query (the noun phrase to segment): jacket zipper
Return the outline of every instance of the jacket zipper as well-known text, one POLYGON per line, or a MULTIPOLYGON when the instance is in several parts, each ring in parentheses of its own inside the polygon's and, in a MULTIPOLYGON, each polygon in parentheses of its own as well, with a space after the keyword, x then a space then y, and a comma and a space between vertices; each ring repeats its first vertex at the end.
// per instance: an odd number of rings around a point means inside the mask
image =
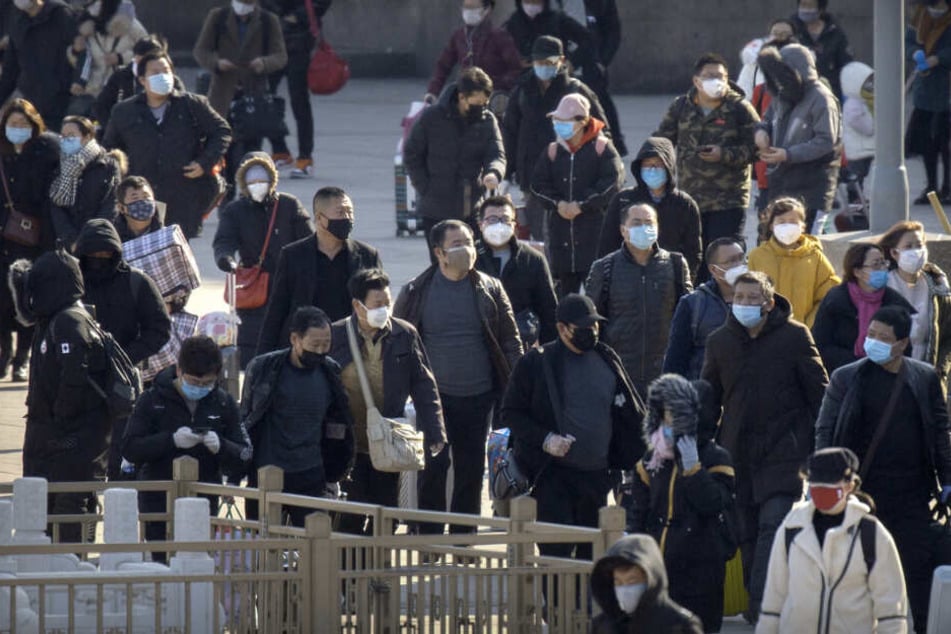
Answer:
MULTIPOLYGON (((569 221, 569 225, 571 248, 571 272, 573 273, 577 272, 576 261, 574 229, 574 217, 569 221)), ((569 184, 569 202, 573 202, 573 174, 575 153, 569 153, 570 159, 569 184)))
POLYGON ((645 327, 641 329, 642 335, 641 362, 640 378, 646 377, 646 369, 647 331, 646 325, 647 321, 647 310, 646 287, 647 279, 645 266, 645 270, 641 270, 641 300, 640 304, 645 314, 645 327))
POLYGON ((819 620, 817 626, 817 633, 822 633, 823 618, 826 605, 826 583, 825 576, 820 572, 821 584, 819 596, 820 600, 819 613, 819 620))
POLYGON ((671 522, 674 509, 674 496, 676 479, 678 474, 678 467, 675 462, 672 472, 668 492, 668 510, 664 528, 662 532, 660 543, 660 548, 662 555, 665 553, 665 547, 668 530, 671 522))

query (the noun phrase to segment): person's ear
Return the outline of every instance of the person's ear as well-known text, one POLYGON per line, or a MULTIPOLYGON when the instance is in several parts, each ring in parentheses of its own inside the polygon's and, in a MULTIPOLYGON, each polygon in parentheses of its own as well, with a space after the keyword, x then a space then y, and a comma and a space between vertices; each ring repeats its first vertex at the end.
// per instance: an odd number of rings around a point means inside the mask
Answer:
MULTIPOLYGON (((897 346, 898 351, 898 355, 904 355, 905 352, 910 344, 910 338, 906 337, 906 338, 900 340, 896 342, 895 346, 897 346)), ((893 354, 895 350, 893 347, 893 354)))
POLYGON ((765 305, 765 312, 770 312, 774 309, 776 302, 775 303, 775 298, 773 298, 768 301, 765 305))

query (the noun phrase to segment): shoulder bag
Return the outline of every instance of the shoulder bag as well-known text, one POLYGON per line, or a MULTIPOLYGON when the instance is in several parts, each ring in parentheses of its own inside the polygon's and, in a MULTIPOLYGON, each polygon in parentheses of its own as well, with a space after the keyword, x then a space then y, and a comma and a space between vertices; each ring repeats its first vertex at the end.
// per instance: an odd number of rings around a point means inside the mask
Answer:
POLYGON ((34 247, 39 245, 41 237, 41 226, 39 218, 24 213, 15 208, 9 189, 2 158, 0 158, 0 178, 6 198, 7 216, 2 229, 2 236, 4 240, 25 246, 34 247))
POLYGON ((307 78, 309 90, 315 95, 328 95, 336 93, 346 84, 350 77, 350 69, 348 63, 336 53, 323 36, 317 21, 312 0, 305 0, 305 4, 311 33, 318 43, 309 63, 307 78))
POLYGON ((228 302, 232 292, 230 285, 234 283, 235 308, 243 310, 255 309, 265 305, 268 299, 269 283, 269 273, 263 270, 263 264, 269 245, 278 209, 279 199, 276 195, 271 214, 263 247, 255 265, 250 267, 239 266, 236 270, 234 276, 227 276, 224 299, 228 302))
POLYGON ((374 404, 373 399, 356 336, 356 325, 352 315, 347 321, 347 331, 350 348, 367 409, 367 432, 370 458, 374 469, 385 472, 419 471, 425 467, 425 451, 424 434, 418 431, 403 418, 396 419, 384 418, 374 404))

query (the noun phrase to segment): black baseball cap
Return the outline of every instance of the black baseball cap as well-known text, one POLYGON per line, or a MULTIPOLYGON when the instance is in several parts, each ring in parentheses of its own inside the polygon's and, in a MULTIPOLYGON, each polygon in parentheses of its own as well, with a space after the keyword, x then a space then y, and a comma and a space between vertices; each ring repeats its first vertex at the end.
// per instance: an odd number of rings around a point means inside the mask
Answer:
POLYGON ((606 321, 606 318, 599 315, 591 299, 586 296, 574 294, 569 294, 562 298, 557 307, 556 320, 560 322, 581 327, 589 327, 598 321, 606 321))
POLYGON ((807 460, 807 478, 810 482, 830 484, 849 479, 859 471, 859 460, 855 453, 850 449, 842 447, 830 447, 814 452, 807 460))
POLYGON ((531 55, 533 60, 540 60, 555 57, 560 57, 564 55, 563 46, 562 42, 559 38, 547 35, 543 35, 535 39, 532 46, 531 55))

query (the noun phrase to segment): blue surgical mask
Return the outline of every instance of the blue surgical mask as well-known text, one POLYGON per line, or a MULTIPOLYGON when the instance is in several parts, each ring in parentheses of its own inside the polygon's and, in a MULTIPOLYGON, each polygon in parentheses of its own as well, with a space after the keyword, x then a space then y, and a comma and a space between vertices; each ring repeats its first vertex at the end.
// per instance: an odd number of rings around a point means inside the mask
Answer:
POLYGON ((672 427, 665 425, 664 424, 661 428, 664 436, 668 443, 672 443, 674 436, 674 431, 672 427))
POLYGON ((60 140, 61 153, 68 156, 76 155, 83 147, 81 138, 75 137, 65 137, 60 140))
POLYGON ((628 228, 628 237, 631 245, 640 250, 646 250, 650 249, 657 239, 658 232, 656 225, 641 225, 628 228))
POLYGON ((868 283, 873 288, 877 290, 884 288, 887 284, 888 278, 888 271, 884 270, 876 270, 871 272, 868 283))
POLYGON ((750 328, 759 324, 763 319, 763 312, 761 304, 752 306, 736 304, 732 304, 732 313, 739 323, 745 327, 750 328))
POLYGON ((172 92, 174 85, 174 76, 170 73, 162 73, 148 76, 147 81, 152 92, 162 96, 170 94, 172 92))
POLYGON ((628 614, 632 614, 637 608, 642 597, 646 591, 647 587, 646 583, 639 584, 619 585, 614 586, 615 596, 619 606, 622 611, 628 614))
POLYGON ((659 189, 667 183, 668 178, 666 169, 662 167, 642 167, 640 171, 640 177, 649 188, 653 190, 659 189))
POLYGON ((556 135, 560 138, 566 140, 571 138, 575 133, 575 123, 571 121, 553 121, 553 127, 556 135))
POLYGON ((185 398, 191 401, 198 401, 209 395, 214 388, 214 386, 195 386, 183 379, 181 381, 181 391, 185 398))
POLYGON ((878 364, 884 364, 888 362, 892 359, 892 345, 867 336, 864 341, 863 345, 863 349, 868 359, 878 364))
POLYGON ((533 67, 533 72, 538 79, 545 81, 551 81, 556 76, 559 69, 557 66, 534 64, 533 67))
POLYGON ((22 145, 31 139, 33 132, 32 128, 13 127, 8 125, 5 129, 6 138, 12 145, 22 145))

